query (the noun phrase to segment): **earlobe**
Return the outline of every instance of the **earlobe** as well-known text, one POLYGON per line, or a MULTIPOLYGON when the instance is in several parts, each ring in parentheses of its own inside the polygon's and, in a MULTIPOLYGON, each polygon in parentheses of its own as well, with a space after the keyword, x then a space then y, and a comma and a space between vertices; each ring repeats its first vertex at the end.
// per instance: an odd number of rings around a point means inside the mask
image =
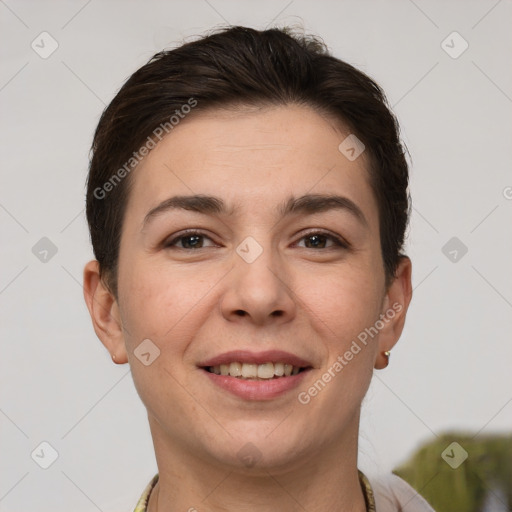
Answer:
POLYGON ((378 349, 374 365, 374 369, 382 369, 388 366, 390 358, 390 352, 400 337, 404 327, 406 315, 412 296, 412 284, 411 280, 412 268, 411 260, 406 256, 401 256, 394 278, 387 291, 383 303, 383 310, 381 316, 384 326, 379 334, 378 349))
POLYGON ((376 369, 382 369, 386 368, 389 364, 391 352, 389 351, 380 352, 375 362, 374 367, 376 369))
POLYGON ((100 340, 110 353, 114 362, 118 364, 123 364, 128 362, 125 345, 119 310, 116 299, 101 280, 99 270, 99 263, 96 259, 85 264, 83 278, 83 291, 86 304, 89 311, 95 332, 100 340))

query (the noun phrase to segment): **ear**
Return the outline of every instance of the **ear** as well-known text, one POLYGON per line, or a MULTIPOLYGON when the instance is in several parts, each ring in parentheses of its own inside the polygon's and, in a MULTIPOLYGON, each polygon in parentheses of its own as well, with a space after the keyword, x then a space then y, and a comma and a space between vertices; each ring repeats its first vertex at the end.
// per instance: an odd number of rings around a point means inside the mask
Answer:
POLYGON ((115 362, 119 364, 123 364, 128 362, 123 333, 119 309, 116 299, 108 289, 100 277, 99 264, 98 260, 92 260, 85 265, 83 277, 83 286, 84 298, 92 320, 94 329, 97 336, 110 353, 115 362))
POLYGON ((404 326, 406 315, 412 296, 412 285, 411 281, 412 265, 410 258, 402 255, 393 280, 389 286, 383 301, 383 306, 380 317, 385 326, 379 332, 378 350, 374 365, 375 369, 382 369, 386 367, 388 363, 388 358, 384 353, 391 350, 397 342, 401 335, 404 326))

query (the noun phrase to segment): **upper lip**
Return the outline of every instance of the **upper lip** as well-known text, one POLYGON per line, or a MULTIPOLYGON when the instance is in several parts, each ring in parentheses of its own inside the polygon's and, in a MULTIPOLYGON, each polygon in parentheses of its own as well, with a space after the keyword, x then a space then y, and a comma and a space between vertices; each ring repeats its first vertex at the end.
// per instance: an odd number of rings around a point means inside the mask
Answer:
POLYGON ((270 362, 289 364, 296 367, 309 367, 313 365, 311 363, 293 354, 279 350, 271 350, 259 352, 254 352, 243 350, 235 350, 233 351, 229 351, 199 363, 198 366, 205 367, 217 366, 223 364, 228 364, 232 362, 255 364, 262 364, 270 362))

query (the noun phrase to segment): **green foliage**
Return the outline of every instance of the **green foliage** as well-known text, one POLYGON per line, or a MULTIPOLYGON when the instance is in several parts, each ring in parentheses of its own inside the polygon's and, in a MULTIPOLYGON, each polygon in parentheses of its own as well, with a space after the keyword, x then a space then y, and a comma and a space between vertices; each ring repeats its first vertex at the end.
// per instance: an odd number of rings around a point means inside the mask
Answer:
MULTIPOLYGON (((491 491, 501 490, 506 497, 505 505, 512 511, 512 436, 499 435, 477 436, 466 433, 445 433, 433 441, 423 446, 404 464, 392 471, 405 480, 423 496, 437 512, 481 512, 487 493, 491 491), (468 458, 456 468, 452 468, 441 456, 452 442, 458 443, 468 454, 468 458)), ((448 450, 448 455, 457 456, 457 446, 455 452, 448 450)), ((463 452, 459 448, 459 455, 463 452)))

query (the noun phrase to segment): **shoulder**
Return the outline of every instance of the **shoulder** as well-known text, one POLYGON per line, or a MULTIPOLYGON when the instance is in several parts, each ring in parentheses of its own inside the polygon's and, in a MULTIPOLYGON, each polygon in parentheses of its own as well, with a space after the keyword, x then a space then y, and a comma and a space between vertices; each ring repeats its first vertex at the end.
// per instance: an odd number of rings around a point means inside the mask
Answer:
POLYGON ((376 509, 379 512, 435 512, 434 510, 422 496, 406 482, 395 474, 389 473, 390 474, 380 475, 372 478, 368 478, 374 493, 376 509))

